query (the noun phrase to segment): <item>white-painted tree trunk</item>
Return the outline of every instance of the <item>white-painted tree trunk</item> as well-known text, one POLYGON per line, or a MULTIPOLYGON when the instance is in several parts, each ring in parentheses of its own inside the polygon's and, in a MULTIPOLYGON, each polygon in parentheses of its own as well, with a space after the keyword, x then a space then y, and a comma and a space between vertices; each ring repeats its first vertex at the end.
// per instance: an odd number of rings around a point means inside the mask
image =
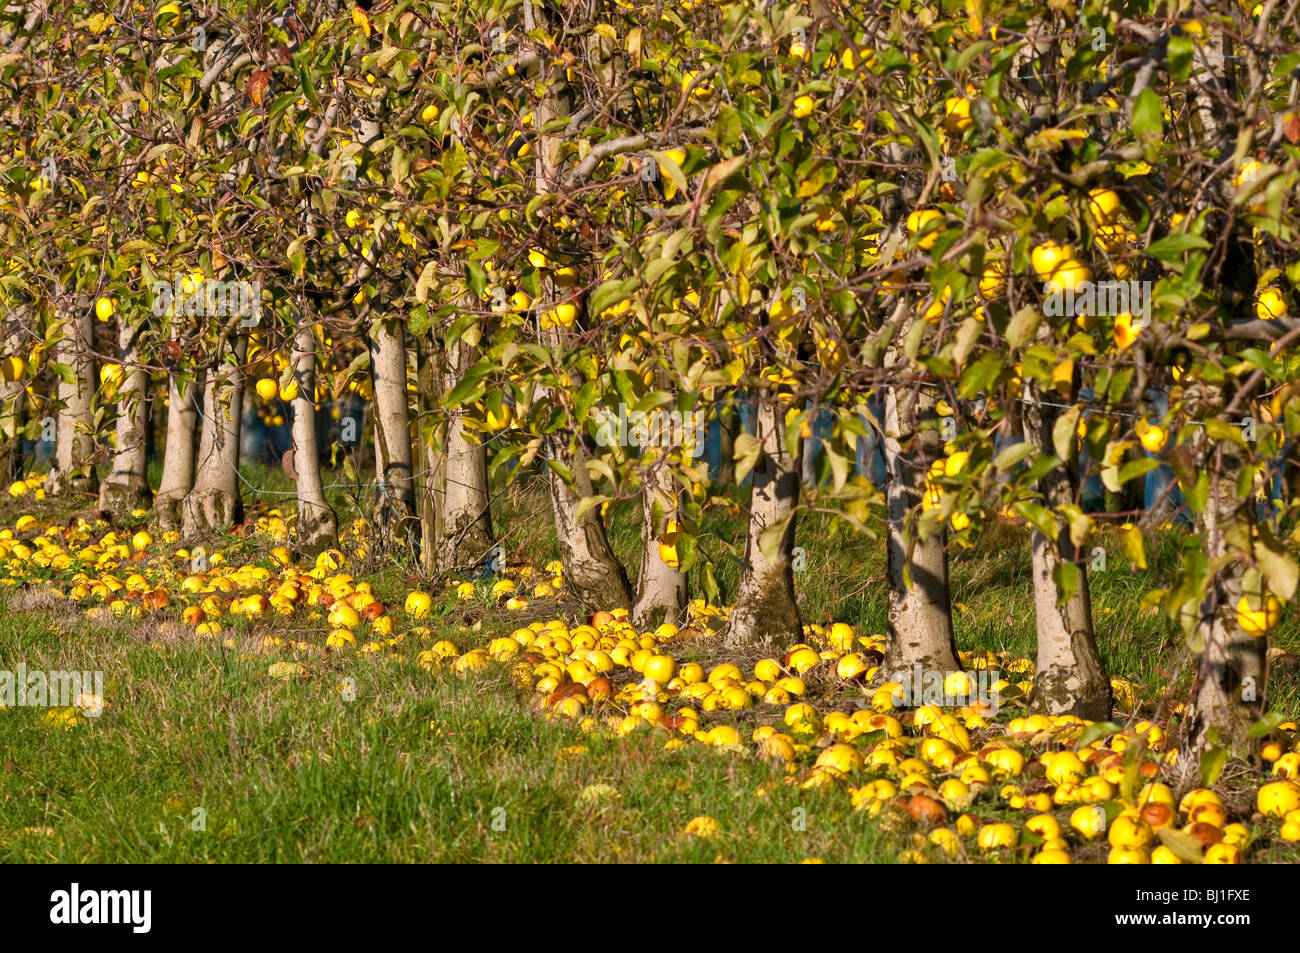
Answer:
POLYGON ((98 483, 97 473, 91 461, 95 448, 91 432, 93 421, 92 409, 96 371, 92 348, 92 310, 88 301, 77 297, 67 311, 61 315, 64 325, 64 336, 56 348, 56 360, 73 368, 72 380, 59 379, 56 393, 61 408, 57 411, 55 462, 47 477, 46 485, 47 495, 58 496, 69 490, 84 493, 94 493, 98 483))
POLYGON ((415 532, 415 501, 407 394, 405 328, 399 321, 378 319, 371 327, 370 342, 371 368, 374 396, 374 419, 377 488, 374 515, 375 522, 383 530, 403 540, 415 532))
POLYGON ((918 664, 923 671, 947 672, 958 670, 953 631, 949 593, 946 534, 941 527, 923 539, 915 533, 909 554, 906 522, 923 500, 929 468, 942 452, 942 439, 938 429, 922 429, 921 424, 936 421, 936 391, 918 384, 907 389, 891 387, 886 390, 882 442, 886 475, 887 543, 887 572, 889 587, 887 648, 882 670, 888 680, 911 675, 918 664))
POLYGON ((432 429, 443 377, 438 348, 427 333, 423 338, 416 341, 418 361, 417 416, 417 434, 416 447, 419 448, 422 474, 419 483, 419 497, 421 540, 421 568, 425 576, 432 576, 437 570, 437 542, 441 537, 442 500, 445 493, 444 472, 444 453, 437 448, 432 429))
MULTIPOLYGON (((1032 572, 1037 638, 1037 669, 1030 701, 1031 710, 1051 715, 1071 715, 1090 720, 1106 720, 1111 714, 1111 688, 1098 651, 1092 620, 1087 561, 1071 539, 1069 528, 1064 522, 1055 540, 1047 538, 1036 528, 1032 530, 1032 572), (1062 567, 1071 565, 1077 569, 1077 586, 1067 599, 1056 578, 1062 567)), ((1041 453, 1054 454, 1053 431, 1061 414, 1058 396, 1044 396, 1034 382, 1026 383, 1021 417, 1024 435, 1041 453)), ((1063 464, 1037 481, 1041 505, 1055 511, 1067 504, 1078 503, 1077 442, 1071 437, 1072 454, 1063 464)))
POLYGON ((642 507, 641 558, 632 618, 635 624, 644 629, 665 621, 677 622, 682 618, 687 602, 687 578, 674 561, 672 565, 665 561, 660 551, 660 541, 665 539, 669 522, 678 520, 678 490, 667 450, 647 473, 640 494, 642 507))
POLYGON ((111 462, 111 470, 100 486, 99 507, 120 517, 129 515, 133 510, 148 508, 153 496, 147 478, 147 441, 149 376, 141 364, 138 346, 138 329, 121 320, 119 330, 119 347, 118 360, 124 375, 117 394, 118 415, 115 426, 115 450, 111 462))
POLYGON ((293 466, 297 498, 297 537, 299 547, 306 552, 315 553, 337 545, 337 519, 324 496, 317 428, 316 384, 316 340, 313 328, 304 312, 295 328, 291 364, 298 391, 291 402, 292 420, 293 466))
POLYGON ((591 507, 579 517, 578 510, 581 499, 594 494, 581 446, 571 452, 563 445, 562 438, 553 436, 546 439, 547 455, 572 467, 574 482, 572 487, 559 475, 548 469, 549 489, 566 581, 584 604, 595 609, 629 608, 632 602, 630 587, 625 570, 613 552, 597 507, 591 507))
MULTIPOLYGON (((438 571, 463 570, 479 566, 489 559, 494 544, 489 503, 486 448, 475 433, 466 429, 464 409, 449 410, 444 444, 442 502, 436 564, 438 571)), ((447 393, 461 381, 466 371, 474 362, 473 349, 462 340, 454 343, 445 356, 445 373, 442 392, 447 393)))
POLYGON ((194 487, 182 504, 182 536, 188 539, 198 539, 226 529, 243 518, 238 469, 240 446, 241 418, 245 380, 243 365, 247 348, 247 333, 242 329, 222 339, 223 347, 207 374, 203 400, 201 430, 194 487))
POLYGON ((782 651, 803 639, 802 621, 798 610, 793 575, 793 552, 801 473, 802 439, 798 439, 794 454, 786 444, 785 405, 777 396, 765 391, 758 398, 755 435, 762 449, 753 471, 745 555, 745 568, 724 640, 729 648, 775 652, 782 651), (762 542, 766 530, 784 525, 776 546, 765 553, 762 542))
POLYGON ((196 450, 195 443, 197 420, 197 381, 185 382, 176 371, 169 375, 167 427, 161 482, 154 504, 154 512, 160 528, 166 531, 178 531, 180 527, 180 506, 193 487, 196 450))
POLYGON ((1257 742, 1250 738, 1250 729, 1265 713, 1268 638, 1245 633, 1238 622, 1237 607, 1243 595, 1244 564, 1240 559, 1224 560, 1234 553, 1225 533, 1236 522, 1252 523, 1253 498, 1238 499, 1236 485, 1242 461, 1235 446, 1225 440, 1214 445, 1205 437, 1196 449, 1210 468, 1210 492, 1205 511, 1201 514, 1198 527, 1211 565, 1223 565, 1213 578, 1207 597, 1200 608, 1196 641, 1202 645, 1192 697, 1186 713, 1180 763, 1185 756, 1191 766, 1199 765, 1201 757, 1212 747, 1219 746, 1242 758, 1255 759, 1257 742))

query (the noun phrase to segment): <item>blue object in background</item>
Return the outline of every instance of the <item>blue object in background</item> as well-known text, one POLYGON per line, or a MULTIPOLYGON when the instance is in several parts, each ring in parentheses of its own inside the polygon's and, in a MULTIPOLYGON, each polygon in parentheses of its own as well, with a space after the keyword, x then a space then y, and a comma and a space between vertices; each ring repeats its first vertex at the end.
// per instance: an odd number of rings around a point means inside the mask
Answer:
POLYGON ((810 401, 806 408, 812 412, 809 427, 811 436, 805 439, 803 466, 803 478, 805 483, 811 484, 816 481, 817 468, 819 460, 823 452, 824 441, 831 437, 833 433, 834 416, 828 408, 817 407, 810 401))
MULTIPOLYGON (((876 488, 884 488, 886 474, 882 443, 866 415, 860 415, 861 423, 869 430, 869 436, 858 439, 857 450, 857 476, 865 475, 876 488)), ((882 395, 874 394, 868 398, 868 409, 878 422, 884 418, 884 400, 882 395)))
POLYGON ((703 455, 711 478, 716 479, 721 471, 722 460, 721 443, 722 424, 720 417, 714 416, 707 423, 704 451, 703 455))
POLYGON ((240 443, 241 460, 271 465, 278 465, 283 454, 292 448, 291 424, 292 411, 287 404, 278 409, 285 419, 285 423, 277 426, 269 424, 255 411, 246 413, 242 422, 240 443))
MULTIPOLYGON (((1185 511, 1185 498, 1176 484, 1176 479, 1170 466, 1162 464, 1147 474, 1144 489, 1144 507, 1149 514, 1159 504, 1162 513, 1181 510, 1176 518, 1187 526, 1193 525, 1190 514, 1185 511), (1161 502, 1162 497, 1172 484, 1172 488, 1161 502)), ((1168 410, 1168 391, 1164 389, 1153 389, 1147 392, 1147 397, 1151 404, 1151 417, 1162 420, 1168 410)), ((1148 457, 1155 456, 1149 452, 1145 452, 1148 457)))

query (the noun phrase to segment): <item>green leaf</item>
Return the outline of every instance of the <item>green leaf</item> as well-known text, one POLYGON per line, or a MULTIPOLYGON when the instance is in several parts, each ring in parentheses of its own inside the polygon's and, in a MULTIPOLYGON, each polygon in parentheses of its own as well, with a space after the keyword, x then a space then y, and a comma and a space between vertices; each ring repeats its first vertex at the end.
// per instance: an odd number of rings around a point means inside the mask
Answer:
POLYGON ((997 354, 987 352, 966 368, 962 375, 957 394, 963 399, 973 399, 988 388, 1004 367, 1003 358, 997 354))
POLYGON ((1139 94, 1133 108, 1132 129, 1141 140, 1149 137, 1159 138, 1163 129, 1163 106, 1160 95, 1150 88, 1146 88, 1139 94))
POLYGON ((1122 760, 1123 772, 1119 785, 1121 798, 1130 802, 1134 800, 1138 790, 1138 781, 1140 777, 1140 765, 1145 747, 1144 739, 1139 738, 1137 742, 1128 744, 1125 749, 1122 760))
POLYGON ((576 518, 580 519, 590 510, 599 506, 612 498, 606 495, 593 495, 595 496, 584 497, 579 503, 576 512, 576 518))
POLYGON ((774 564, 779 560, 781 545, 792 516, 787 516, 786 518, 764 528, 759 537, 759 548, 765 559, 770 563, 774 564))
POLYGON ((1260 349, 1252 347, 1244 349, 1238 352, 1238 356, 1264 371, 1276 380, 1285 380, 1285 369, 1282 364, 1272 358, 1260 349))
POLYGON ((762 443, 755 437, 745 431, 736 436, 733 445, 733 455, 735 462, 735 484, 740 485, 758 463, 762 450, 762 443))
POLYGON ((1062 460, 1070 460, 1074 455, 1074 449, 1077 436, 1078 420, 1082 409, 1076 405, 1062 412, 1053 427, 1052 435, 1053 443, 1053 448, 1057 457, 1062 460))
POLYGON ((1079 750, 1094 742, 1123 730, 1123 725, 1112 721, 1093 722, 1085 728, 1075 746, 1075 750, 1079 750))
POLYGON ((484 294, 487 284, 487 275, 483 268, 474 262, 466 262, 464 269, 469 289, 476 297, 480 297, 484 294))
POLYGON ((1038 504, 1021 501, 1014 505, 1015 510, 1050 541, 1055 542, 1058 530, 1054 515, 1051 511, 1038 504))
POLYGON ((1279 712, 1269 712, 1260 720, 1252 724, 1248 734, 1249 738, 1256 739, 1265 737, 1273 733, 1284 720, 1283 714, 1279 712))
POLYGON ((1289 601, 1294 597, 1300 577, 1300 565, 1287 551, 1284 545, 1274 537, 1267 526, 1260 525, 1259 534, 1252 543, 1252 552, 1257 566, 1267 582, 1270 589, 1285 601, 1289 601))
POLYGON ((720 597, 720 587, 716 578, 715 567, 713 561, 705 561, 703 565, 703 570, 701 574, 701 588, 708 604, 715 604, 720 597))
POLYGON ((1112 375, 1107 389, 1109 401, 1114 404, 1124 404, 1134 371, 1132 367, 1125 367, 1116 370, 1112 375))
POLYGON ((410 315, 407 326, 409 334, 418 339, 428 332, 431 323, 427 307, 422 304, 411 309, 410 315))
POLYGON ((1155 830, 1165 847, 1168 847, 1183 863, 1196 864, 1203 863, 1203 848, 1200 841, 1193 835, 1172 827, 1165 827, 1155 830))
POLYGON ((1244 439, 1240 428, 1228 422, 1215 418, 1209 418, 1204 421, 1205 433, 1215 440, 1231 442, 1246 450, 1251 449, 1244 439))
POLYGON ((961 50, 953 67, 953 72, 960 72, 965 70, 992 45, 989 41, 982 40, 966 46, 961 50))
MULTIPOLYGON (((829 162, 818 166, 809 174, 801 178, 796 190, 796 197, 805 198, 816 196, 828 185, 835 180, 837 173, 837 165, 829 162)), ((747 161, 746 157, 736 157, 736 160, 727 161, 747 161)))
POLYGON ((1062 605, 1074 597, 1078 590, 1080 575, 1079 567, 1074 562, 1060 560, 1053 569, 1053 576, 1059 591, 1058 605, 1062 605))
POLYGON ((1153 257, 1166 261, 1179 261, 1184 253, 1191 250, 1209 248, 1209 242, 1201 236, 1190 233, 1177 233, 1157 240, 1147 247, 1147 253, 1153 257))
POLYGON ((1007 472, 1029 456, 1037 452, 1036 448, 1032 443, 1021 441, 1004 447, 994 458, 992 462, 993 468, 999 473, 1007 472))
POLYGON ((678 567, 681 572, 688 573, 697 563, 699 556, 699 551, 695 535, 679 530, 676 536, 676 545, 679 563, 678 567))
MULTIPOLYGON (((471 328, 477 328, 479 321, 479 316, 472 313, 465 313, 451 326, 444 338, 445 347, 449 350, 461 340, 469 338, 473 335, 468 334, 471 328)), ((470 341, 472 347, 476 342, 470 341)))
POLYGON ((296 276, 301 277, 304 273, 306 261, 305 246, 307 240, 305 236, 299 236, 287 247, 287 257, 293 272, 296 276))
POLYGON ((828 462, 831 470, 833 491, 838 492, 846 485, 849 475, 849 459, 833 450, 829 445, 823 445, 823 455, 828 462))
POLYGON ((481 376, 468 375, 458 383, 444 399, 444 404, 451 407, 458 407, 476 400, 486 392, 486 385, 481 376))
POLYGON ((1132 480, 1145 475, 1160 466, 1161 462, 1158 458, 1142 457, 1125 462, 1118 470, 1118 481, 1121 486, 1132 480))
POLYGON ((1017 311, 1008 323, 1005 333, 1006 342, 1012 350, 1018 348, 1033 338, 1042 320, 1042 313, 1035 306, 1026 306, 1017 311))
POLYGON ((608 307, 630 296, 637 288, 637 279, 623 279, 604 282, 592 292, 587 303, 589 314, 598 316, 608 307))
POLYGON ((1202 782, 1205 787, 1210 787, 1214 785, 1221 775, 1227 760, 1228 753, 1226 748, 1213 746, 1204 752, 1200 760, 1199 769, 1202 782))
POLYGON ((554 472, 569 486, 574 486, 574 481, 572 471, 562 462, 553 458, 547 458, 545 461, 548 467, 554 472))
POLYGON ((1171 77, 1177 83, 1187 82, 1191 72, 1195 47, 1195 42, 1192 36, 1184 34, 1170 37, 1167 48, 1167 56, 1168 70, 1171 77))

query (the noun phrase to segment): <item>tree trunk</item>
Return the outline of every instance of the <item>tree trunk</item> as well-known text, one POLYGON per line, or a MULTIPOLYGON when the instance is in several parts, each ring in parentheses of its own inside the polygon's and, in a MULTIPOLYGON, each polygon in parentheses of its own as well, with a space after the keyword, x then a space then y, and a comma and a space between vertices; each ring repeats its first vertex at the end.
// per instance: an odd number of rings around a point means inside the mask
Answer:
POLYGON ((445 495, 444 468, 445 453, 437 448, 436 442, 427 431, 436 411, 442 376, 437 346, 427 333, 416 341, 419 364, 417 396, 417 447, 421 448, 421 467, 423 475, 420 485, 421 568, 425 576, 433 576, 437 570, 438 541, 441 537, 443 499, 445 495))
POLYGON ((64 316, 64 336, 57 346, 57 361, 72 367, 71 381, 59 378, 57 392, 60 408, 57 413, 55 465, 50 470, 46 483, 47 495, 60 495, 66 491, 93 493, 99 481, 91 459, 95 449, 92 433, 93 419, 92 404, 95 387, 95 368, 92 347, 92 312, 88 301, 77 295, 64 316))
POLYGON ((792 557, 801 472, 802 439, 792 455, 786 444, 785 405, 777 396, 766 391, 759 396, 755 435, 762 449, 753 471, 744 572, 725 638, 728 648, 758 649, 766 652, 781 651, 803 639, 802 623, 796 601, 792 557), (777 546, 770 556, 763 551, 762 538, 767 528, 784 525, 777 546))
POLYGON ((122 320, 119 329, 119 361, 123 375, 117 396, 118 414, 115 429, 115 449, 110 472, 100 486, 99 507, 120 517, 129 515, 133 510, 148 508, 153 496, 147 478, 147 423, 149 375, 140 363, 138 346, 138 330, 122 320))
MULTIPOLYGON (((27 381, 24 375, 20 375, 13 381, 4 383, 0 391, 0 436, 0 474, 5 486, 22 476, 22 437, 20 433, 23 427, 23 406, 25 401, 27 381)), ((20 335, 12 334, 6 343, 6 354, 21 357, 20 335)))
MULTIPOLYGON (((1194 767, 1211 747, 1222 747, 1239 757, 1254 760, 1257 744, 1249 736, 1251 727, 1265 712, 1267 637, 1248 634, 1238 624, 1237 607, 1244 593, 1245 563, 1226 537, 1233 524, 1251 524, 1254 504, 1249 494, 1244 502, 1237 497, 1237 476, 1243 463, 1234 444, 1222 440, 1216 447, 1201 445, 1210 466, 1210 495, 1198 526, 1211 566, 1230 558, 1214 576, 1199 614, 1197 640, 1202 643, 1191 703, 1188 708, 1181 755, 1194 767)), ((1253 596, 1261 596, 1258 586, 1252 586, 1253 596)))
MULTIPOLYGON (((1209 469, 1209 495, 1198 527, 1212 574, 1199 613, 1193 644, 1200 643, 1197 675, 1183 730, 1179 767, 1192 771, 1210 748, 1218 746, 1255 763, 1259 744, 1249 737, 1250 727, 1265 711, 1267 638, 1244 633, 1236 617, 1250 553, 1242 551, 1255 537, 1255 509, 1250 493, 1245 500, 1237 499, 1237 479, 1244 464, 1242 449, 1225 440, 1212 443, 1203 431, 1192 449, 1209 469)), ((1247 48, 1230 38, 1220 21, 1207 16, 1205 41, 1194 47, 1196 85, 1203 86, 1192 101, 1195 122, 1191 139, 1206 154, 1233 155, 1241 132, 1224 105, 1237 101, 1236 76, 1227 59, 1247 48)), ((1217 210, 1208 215, 1205 238, 1225 249, 1215 285, 1222 300, 1244 302, 1230 318, 1249 318, 1260 269, 1257 244, 1241 219, 1230 219, 1217 210)), ((1255 394, 1231 394, 1226 388, 1207 384, 1198 418, 1221 414, 1230 423, 1237 423, 1224 412, 1234 400, 1253 398, 1255 394)), ((1234 186, 1230 176, 1219 177, 1216 206, 1222 207, 1231 202, 1234 186)), ((1243 142, 1249 155, 1255 144, 1243 142)), ((1272 347, 1270 356, 1280 357, 1272 347)))
POLYGON ((336 516, 326 501, 323 489, 317 428, 316 385, 316 340, 313 327, 303 312, 295 329, 291 362, 298 391, 291 402, 292 420, 293 468, 297 495, 297 530, 298 544, 304 552, 315 553, 337 545, 337 525, 336 516))
POLYGON ((636 599, 632 612, 633 623, 644 630, 664 621, 677 621, 683 616, 687 601, 687 579, 674 558, 671 565, 665 561, 660 551, 660 541, 667 537, 668 523, 678 520, 677 488, 669 458, 666 450, 647 475, 640 494, 642 503, 641 556, 636 599))
POLYGON ((370 341, 372 379, 373 383, 376 468, 376 498, 374 518, 380 528, 405 541, 414 530, 415 500, 408 415, 405 338, 404 326, 398 322, 379 319, 372 325, 370 341))
POLYGON ((548 457, 572 467, 575 485, 571 487, 561 476, 548 467, 549 488, 566 581, 584 604, 598 609, 627 608, 632 604, 630 587, 626 572, 613 553, 597 507, 592 507, 580 516, 577 511, 581 500, 594 492, 585 464, 585 455, 579 445, 572 453, 562 444, 562 439, 553 435, 545 440, 548 457))
POLYGON ((162 531, 179 531, 179 512, 181 504, 191 491, 194 482, 195 444, 197 418, 196 399, 197 381, 185 382, 178 371, 169 375, 169 390, 166 440, 161 481, 153 509, 162 531))
MULTIPOLYGON (((489 504, 486 448, 473 432, 466 429, 464 408, 449 409, 443 452, 443 493, 436 563, 438 571, 463 570, 483 564, 494 545, 489 504)), ((455 343, 446 354, 442 393, 449 393, 461 380, 473 361, 473 349, 462 340, 455 343)))
POLYGON ((909 516, 923 500, 930 465, 940 456, 943 440, 937 426, 921 429, 923 424, 937 422, 936 390, 915 384, 906 390, 892 387, 886 390, 882 440, 886 472, 887 536, 887 569, 889 589, 887 649, 882 669, 887 678, 910 677, 918 664, 923 671, 948 672, 959 669, 955 650, 949 594, 946 534, 940 526, 926 538, 915 538, 909 558, 905 527, 909 516))
MULTIPOLYGON (((596 609, 629 608, 633 602, 626 572, 613 553, 598 506, 589 508, 580 517, 578 510, 582 497, 594 495, 580 440, 575 435, 572 451, 568 446, 567 436, 552 434, 545 437, 544 448, 546 458, 560 464, 572 474, 573 486, 548 465, 547 474, 557 534, 561 547, 565 578, 580 600, 596 609)), ((560 150, 565 142, 561 135, 539 133, 536 144, 535 187, 538 195, 554 191, 558 176, 560 150)), ((536 110, 535 128, 543 131, 553 119, 568 115, 567 91, 558 78, 553 76, 536 110)), ((540 343, 558 356, 564 352, 564 329, 557 325, 540 333, 540 343)), ((523 9, 526 29, 530 33, 539 26, 540 4, 526 2, 523 9)), ((555 300, 554 283, 547 279, 538 303, 540 310, 550 306, 555 300)), ((553 63, 542 63, 542 73, 559 68, 553 63)), ((538 398, 544 400, 550 395, 541 393, 538 398)))
POLYGON ((182 503, 182 536, 188 539, 197 539, 225 529, 244 518, 238 472, 242 404, 245 379, 243 365, 247 347, 247 333, 242 329, 221 339, 230 349, 228 354, 224 346, 208 371, 202 410, 202 429, 193 490, 182 503))
MULTIPOLYGON (((1072 540, 1066 523, 1051 541, 1035 528, 1032 533, 1032 561, 1037 637, 1037 671, 1030 700, 1031 710, 1051 715, 1072 715, 1093 721, 1109 719, 1111 711, 1111 688, 1099 655, 1093 627, 1086 559, 1072 540), (1077 571, 1077 586, 1066 599, 1057 576, 1072 565, 1077 571)), ((1028 382, 1025 387, 1022 414, 1023 434, 1043 453, 1054 454, 1053 430, 1061 414, 1055 395, 1048 397, 1049 404, 1042 403, 1043 397, 1036 383, 1028 382)), ((1071 434, 1071 455, 1063 464, 1040 479, 1038 485, 1042 505, 1056 512, 1065 504, 1078 503, 1077 442, 1071 434)), ((1068 401, 1073 402, 1077 391, 1072 390, 1068 401)))

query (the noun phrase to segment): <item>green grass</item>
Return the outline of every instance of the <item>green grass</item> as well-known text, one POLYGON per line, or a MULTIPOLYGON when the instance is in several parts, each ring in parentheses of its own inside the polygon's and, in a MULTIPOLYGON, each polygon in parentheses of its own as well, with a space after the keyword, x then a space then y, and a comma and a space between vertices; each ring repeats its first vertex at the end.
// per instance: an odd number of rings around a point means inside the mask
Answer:
POLYGON ((223 650, 214 644, 151 646, 125 626, 66 634, 56 625, 20 613, 5 630, 8 658, 22 656, 30 667, 103 666, 110 708, 98 719, 69 730, 52 729, 35 709, 4 712, 0 804, 6 828, 0 835, 0 861, 173 862, 240 861, 386 861, 711 860, 766 861, 821 854, 843 860, 881 859, 880 833, 840 797, 792 790, 780 784, 781 770, 760 762, 737 761, 696 745, 672 753, 644 740, 582 737, 570 725, 539 718, 523 707, 500 675, 465 682, 451 675, 430 676, 406 659, 335 655, 308 663, 308 677, 287 682, 267 677, 268 658, 223 650), (724 835, 711 842, 680 836, 688 820, 707 813, 724 821, 724 835), (796 832, 789 822, 797 805, 808 812, 807 832, 796 832), (355 701, 344 701, 338 685, 346 677, 355 678, 355 701), (586 743, 589 755, 566 758, 560 749, 586 743), (206 812, 205 831, 193 831, 196 807, 206 812), (756 798, 753 791, 765 782, 771 794, 756 798))
MULTIPOLYGON (((667 735, 586 735, 572 722, 542 717, 511 686, 504 667, 470 679, 421 669, 414 657, 436 638, 451 638, 464 652, 518 626, 520 617, 490 607, 484 587, 468 604, 440 595, 431 637, 408 636, 391 654, 323 653, 261 645, 268 634, 322 642, 324 621, 236 623, 233 649, 174 625, 180 606, 144 621, 91 622, 75 604, 7 590, 0 611, 0 668, 103 670, 107 711, 68 730, 54 727, 37 708, 0 711, 0 862, 396 861, 594 861, 789 862, 814 857, 831 862, 890 862, 911 845, 911 831, 892 830, 851 807, 844 789, 787 784, 781 766, 692 743, 667 751, 667 735), (698 814, 717 818, 722 832, 714 839, 684 836, 683 829, 698 814), (302 663, 302 678, 270 678, 267 667, 284 659, 302 663)), ((1094 608, 1103 656, 1110 673, 1137 681, 1150 699, 1180 700, 1189 672, 1170 689, 1169 674, 1182 642, 1175 625, 1137 608, 1142 592, 1157 585, 1178 558, 1178 533, 1163 535, 1149 571, 1132 575, 1113 545, 1108 570, 1093 577, 1094 608)), ((998 525, 969 550, 953 549, 951 560, 958 646, 1033 655, 1033 622, 1026 535, 1022 529, 998 525)), ((885 630, 883 545, 840 533, 816 517, 800 527, 810 564, 799 580, 805 621, 846 620, 868 633, 885 630)), ((494 522, 512 552, 526 552, 538 566, 559 554, 537 489, 512 488, 496 502, 494 522)), ((734 592, 742 524, 721 514, 704 526, 703 545, 717 563, 724 593, 734 592)), ((419 580, 401 559, 375 556, 364 572, 407 632, 400 597, 419 580)), ((627 565, 635 567, 637 522, 633 506, 623 505, 611 514, 614 545, 627 565)), ((1272 685, 1272 707, 1294 718, 1299 707, 1294 676, 1272 685)), ((705 716, 705 723, 772 721, 780 712, 760 709, 705 716)), ((1296 617, 1289 612, 1273 643, 1293 654, 1300 645, 1296 617)), ((228 539, 232 559, 264 556, 269 542, 228 539)), ((526 618, 572 616, 577 607, 562 604, 531 606, 526 618)), ((290 488, 277 473, 249 469, 249 481, 275 490, 290 488)), ((250 516, 287 503, 285 497, 248 495, 250 516)), ((1300 860, 1295 851, 1263 846, 1254 859, 1300 860)), ((717 650, 705 640, 678 655, 713 660, 717 650)), ((43 519, 66 515, 52 503, 23 507, 43 519)), ((1006 810, 982 799, 973 810, 985 818, 1004 816, 1006 810)), ((841 708, 861 703, 857 689, 838 693, 841 708)), ((341 523, 356 517, 339 494, 341 523)))

